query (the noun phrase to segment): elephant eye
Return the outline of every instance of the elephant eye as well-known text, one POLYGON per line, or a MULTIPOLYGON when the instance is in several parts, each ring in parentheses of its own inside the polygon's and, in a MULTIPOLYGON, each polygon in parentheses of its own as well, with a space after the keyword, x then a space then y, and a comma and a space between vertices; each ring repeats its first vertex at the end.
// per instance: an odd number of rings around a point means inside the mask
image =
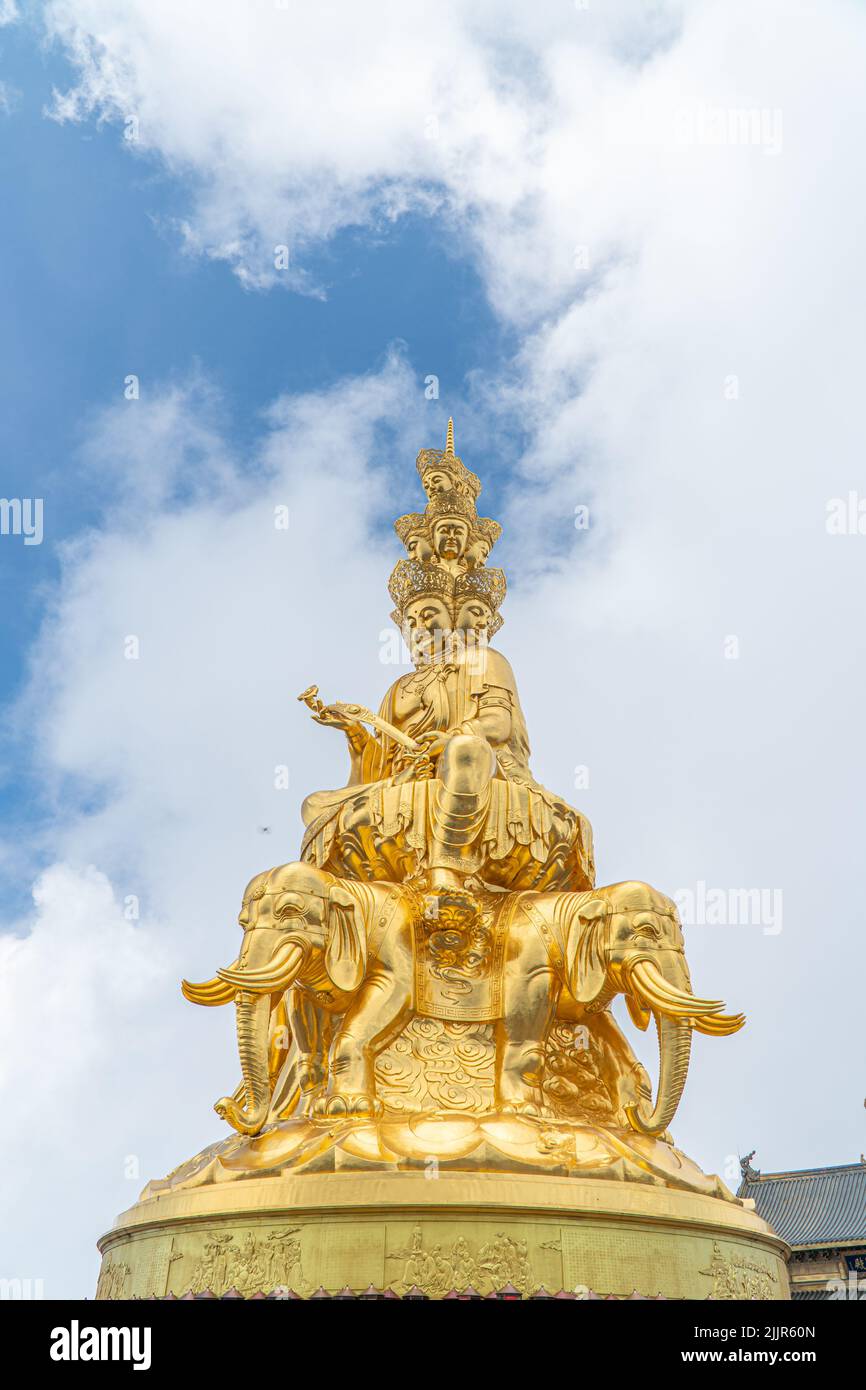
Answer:
POLYGON ((288 918, 302 916, 303 903, 298 899, 297 895, 291 894, 278 901, 275 905, 273 915, 276 920, 282 921, 288 918))
POLYGON ((654 938, 658 938, 660 934, 659 927, 655 924, 649 922, 645 922, 635 926, 634 930, 634 934, 638 936, 644 936, 654 938))

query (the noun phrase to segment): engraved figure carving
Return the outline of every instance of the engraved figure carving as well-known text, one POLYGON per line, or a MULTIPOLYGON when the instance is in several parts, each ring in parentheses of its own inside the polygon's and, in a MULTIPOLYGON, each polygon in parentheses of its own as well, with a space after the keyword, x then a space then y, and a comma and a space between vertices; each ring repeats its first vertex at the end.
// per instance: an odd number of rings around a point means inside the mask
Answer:
POLYGON ((775 1279, 769 1270, 742 1255, 725 1254, 716 1240, 713 1244, 713 1256, 709 1269, 700 1271, 713 1280, 712 1298, 720 1300, 773 1300, 775 1296, 775 1279))
POLYGON ((96 1300, 110 1300, 123 1299, 129 1296, 129 1291, 128 1287, 130 1274, 129 1266, 124 1262, 115 1260, 111 1253, 104 1258, 97 1285, 96 1300))
POLYGON ((389 1253, 387 1261, 401 1261, 401 1274, 391 1282, 396 1291, 403 1292, 415 1286, 435 1298, 453 1290, 462 1292, 470 1287, 483 1296, 510 1283, 525 1296, 535 1292, 540 1284, 531 1267, 526 1239, 499 1232, 487 1241, 472 1244, 462 1235, 446 1248, 439 1243, 428 1247, 424 1242, 422 1228, 415 1226, 409 1246, 389 1253))
POLYGON ((217 1231, 209 1233, 188 1281, 193 1292, 209 1291, 218 1296, 233 1288, 244 1294, 268 1292, 281 1287, 302 1293, 311 1287, 304 1274, 298 1226, 279 1231, 270 1231, 265 1238, 258 1238, 249 1230, 239 1240, 234 1232, 217 1231))

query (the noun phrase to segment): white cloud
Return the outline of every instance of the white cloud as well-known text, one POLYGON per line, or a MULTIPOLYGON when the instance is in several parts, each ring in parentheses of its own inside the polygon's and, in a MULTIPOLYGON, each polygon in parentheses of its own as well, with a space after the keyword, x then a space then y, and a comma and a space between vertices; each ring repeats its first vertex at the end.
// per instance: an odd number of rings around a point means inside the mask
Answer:
POLYGON ((124 1026, 124 1017, 163 982, 164 963, 146 947, 147 929, 135 921, 135 905, 118 903, 105 876, 92 867, 78 870, 60 862, 41 875, 33 891, 35 915, 26 935, 4 935, 0 940, 2 950, 3 1038, 0 1051, 3 1060, 2 1085, 21 1093, 16 1116, 25 1126, 48 1114, 55 1114, 70 1078, 100 1063, 99 1053, 107 1015, 112 1027, 124 1026), (9 1030, 14 1017, 16 1036, 9 1030))
MULTIPOLYGON (((188 244, 230 261, 248 284, 268 283, 272 244, 290 239, 301 286, 305 246, 352 222, 376 223, 411 205, 428 210, 477 262, 496 312, 522 335, 512 373, 476 401, 475 437, 519 409, 530 437, 505 536, 513 585, 501 644, 518 670, 541 780, 566 792, 574 765, 589 764, 590 790, 574 794, 595 821, 602 877, 645 876, 669 891, 695 884, 784 888, 784 930, 696 927, 689 937, 696 983, 750 1012, 750 1030, 732 1040, 700 1042, 676 1135, 710 1169, 757 1143, 763 1167, 845 1161, 863 1149, 857 1057, 860 826, 864 759, 856 734, 864 675, 861 605, 866 537, 827 535, 826 501, 863 485, 859 350, 866 296, 859 183, 865 15, 843 0, 824 5, 819 28, 805 4, 653 6, 637 32, 633 7, 493 4, 280 9, 209 5, 65 0, 48 8, 50 26, 79 66, 60 115, 138 117, 141 145, 189 183, 188 244), (573 507, 586 501, 594 524, 574 549, 573 507), (754 144, 742 111, 768 112, 754 144), (728 635, 740 640, 739 660, 723 656, 728 635)), ((91 430, 92 465, 111 482, 109 523, 70 553, 56 617, 41 640, 34 682, 47 711, 39 748, 55 776, 109 787, 102 810, 56 827, 57 857, 106 870, 119 896, 140 890, 156 941, 170 939, 188 972, 206 971, 231 948, 235 899, 250 870, 294 853, 302 793, 342 778, 339 742, 305 725, 292 696, 314 678, 331 694, 373 702, 392 674, 377 663, 391 548, 374 524, 392 513, 376 429, 397 423, 393 470, 413 505, 411 456, 432 439, 416 386, 397 362, 379 375, 275 408, 252 472, 239 469, 225 445, 219 403, 198 381, 112 412, 91 430), (274 762, 291 765, 290 795, 270 791, 274 762), (292 507, 290 541, 271 527, 274 504, 292 507), (141 661, 123 662, 122 639, 141 636, 141 661)), ((171 1022, 191 1058, 182 1086, 190 1150, 205 1141, 207 1102, 229 1083, 232 1036, 222 1014, 185 1015, 177 998, 171 1022)))
POLYGON ((410 479, 390 476, 377 453, 380 425, 403 425, 402 453, 430 411, 404 364, 394 357, 377 373, 316 395, 276 402, 263 429, 258 456, 241 471, 219 431, 220 403, 197 376, 94 419, 87 445, 88 462, 104 483, 105 523, 68 547, 55 608, 34 650, 31 685, 21 701, 46 786, 53 789, 54 817, 40 844, 57 858, 35 889, 37 911, 0 940, 3 979, 0 1101, 15 1118, 0 1146, 7 1209, 4 1274, 46 1279, 46 1295, 81 1296, 95 1280, 93 1241, 149 1179, 221 1133, 210 1104, 238 1081, 231 1016, 192 1009, 179 994, 179 978, 206 976, 235 954, 240 893, 252 872, 297 856, 300 801, 311 788, 346 779, 341 738, 313 725, 294 697, 316 679, 331 698, 370 698, 395 672, 380 663, 380 634, 388 625, 387 575, 393 546, 378 523, 410 479), (34 1237, 31 1199, 39 1191, 52 1212, 34 1237), (277 765, 289 767, 290 791, 274 789, 277 765), (275 507, 289 507, 289 530, 275 528, 275 507), (130 636, 139 639, 138 659, 127 660, 130 636), (133 899, 140 921, 124 920, 133 899), (74 1193, 74 1218, 63 1212, 74 1193))
POLYGON ((168 1020, 166 1007, 180 956, 149 920, 130 920, 136 905, 118 901, 106 877, 91 866, 78 868, 59 861, 41 875, 33 890, 35 910, 14 935, 0 934, 0 1096, 5 1114, 2 1148, 4 1177, 1 1202, 4 1277, 40 1280, 46 1298, 90 1292, 95 1271, 93 1215, 107 1198, 125 1206, 142 1184, 125 1176, 150 1157, 152 1116, 160 1107, 177 1031, 168 1020))
POLYGON ((392 217, 411 207, 437 212, 459 236, 465 215, 509 225, 511 240, 518 245, 536 216, 527 204, 570 120, 576 130, 595 94, 619 96, 636 60, 671 38, 680 6, 662 3, 638 18, 628 4, 607 5, 582 12, 560 0, 527 8, 513 0, 466 5, 453 0, 410 8, 395 0, 360 6, 326 3, 306 7, 225 0, 217 8, 203 0, 177 6, 166 0, 135 0, 120 11, 106 0, 54 0, 45 11, 48 33, 61 42, 77 69, 73 86, 56 95, 54 114, 60 119, 101 118, 124 124, 134 117, 138 149, 161 156, 171 170, 190 179, 194 200, 182 228, 191 248, 230 260, 248 284, 274 280, 273 247, 288 240, 301 259, 308 243, 348 225, 392 217))
POLYGON ((91 454, 109 475, 108 459, 124 463, 123 494, 112 498, 107 525, 70 549, 58 610, 41 638, 33 679, 44 698, 39 734, 44 755, 61 780, 57 816, 62 817, 68 788, 110 789, 101 808, 59 830, 64 853, 93 857, 113 874, 135 862, 151 893, 166 893, 159 910, 173 909, 210 945, 217 923, 232 922, 240 880, 262 856, 284 858, 296 839, 299 801, 315 780, 314 761, 330 756, 330 775, 339 777, 339 740, 314 740, 294 696, 314 679, 351 699, 347 683, 379 674, 379 633, 386 624, 389 543, 371 529, 381 518, 387 474, 375 457, 378 426, 403 414, 419 429, 418 394, 406 367, 395 358, 377 375, 344 383, 330 392, 277 403, 264 430, 257 459, 242 473, 228 454, 214 423, 215 402, 194 383, 107 413, 94 428, 91 454), (291 765, 292 795, 272 790, 277 762, 291 765), (212 847, 237 834, 236 859, 212 847), (275 507, 289 507, 289 530, 275 526, 275 507), (135 465, 136 459, 162 459, 158 472, 135 465), (174 487, 180 477, 192 484, 182 500, 174 487), (137 639, 139 656, 127 660, 129 638, 137 639))

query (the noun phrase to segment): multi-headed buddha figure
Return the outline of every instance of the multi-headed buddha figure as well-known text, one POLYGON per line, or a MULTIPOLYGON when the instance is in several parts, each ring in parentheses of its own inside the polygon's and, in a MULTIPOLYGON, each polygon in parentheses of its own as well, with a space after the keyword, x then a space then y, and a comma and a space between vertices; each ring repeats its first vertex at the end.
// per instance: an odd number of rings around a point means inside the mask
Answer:
POLYGON ((388 588, 395 606, 392 616, 404 635, 415 669, 399 677, 387 691, 378 713, 379 728, 372 733, 343 709, 317 704, 312 713, 319 722, 341 728, 347 738, 352 768, 345 788, 311 794, 301 808, 306 828, 301 857, 339 875, 367 881, 412 881, 433 894, 484 885, 501 889, 587 889, 594 885, 592 834, 587 818, 532 778, 529 742, 513 671, 505 657, 489 643, 502 624, 499 609, 506 593, 505 573, 486 564, 502 528, 475 511, 481 484, 454 453, 453 424, 449 421, 446 448, 421 452, 416 463, 428 501, 424 512, 401 517, 394 526, 408 553, 393 569, 388 588))

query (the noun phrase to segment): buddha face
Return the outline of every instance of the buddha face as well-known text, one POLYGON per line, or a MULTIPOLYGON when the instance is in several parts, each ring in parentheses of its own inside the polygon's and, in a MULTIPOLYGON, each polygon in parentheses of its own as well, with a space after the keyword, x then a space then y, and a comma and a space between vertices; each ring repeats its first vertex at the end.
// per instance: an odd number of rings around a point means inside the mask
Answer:
POLYGON ((424 473, 422 480, 422 485, 429 499, 440 492, 451 490, 453 486, 453 482, 450 476, 446 471, 439 468, 433 468, 424 473))
POLYGON ((436 645, 442 643, 444 635, 452 629, 452 616, 444 600, 438 597, 425 595, 412 600, 407 605, 403 613, 403 630, 404 638, 414 659, 433 651, 436 645))
POLYGON ((486 638, 494 617, 493 609, 482 599, 473 596, 464 600, 459 607, 455 627, 460 630, 473 633, 479 638, 486 638))
POLYGON ((478 538, 467 550, 465 556, 467 563, 470 568, 477 568, 483 566, 486 562, 491 550, 490 544, 484 538, 478 538))
POLYGON ((409 559, 418 562, 426 562, 432 557, 433 553, 429 540, 424 532, 417 532, 409 535, 406 541, 406 548, 409 559))
POLYGON ((469 525, 459 517, 443 517, 433 525, 433 541, 435 550, 440 559, 451 560, 456 560, 461 558, 465 550, 469 536, 469 525))

